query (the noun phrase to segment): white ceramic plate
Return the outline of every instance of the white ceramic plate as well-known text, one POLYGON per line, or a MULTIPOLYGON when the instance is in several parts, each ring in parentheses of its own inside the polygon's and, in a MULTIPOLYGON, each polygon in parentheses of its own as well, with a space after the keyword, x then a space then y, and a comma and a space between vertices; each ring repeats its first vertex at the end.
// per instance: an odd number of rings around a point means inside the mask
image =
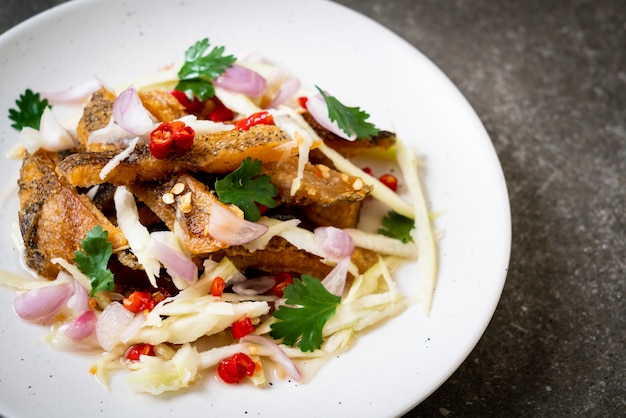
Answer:
MULTIPOLYGON (((510 214, 505 183, 493 146, 477 116, 451 82, 424 56, 382 26, 344 7, 324 1, 298 2, 287 0, 257 2, 198 0, 98 0, 70 2, 35 17, 0 36, 0 115, 3 119, 25 87, 38 91, 56 91, 97 75, 112 86, 181 59, 185 48, 205 36, 240 57, 255 51, 298 75, 305 84, 323 86, 344 101, 361 106, 371 114, 376 124, 397 131, 405 142, 416 146, 426 168, 424 178, 431 209, 439 213, 435 227, 444 233, 440 243, 440 276, 430 316, 426 317, 418 305, 358 339, 350 351, 329 362, 309 383, 278 381, 264 390, 247 385, 229 386, 208 377, 185 393, 157 398, 131 393, 122 380, 114 379, 112 393, 106 392, 88 372, 92 358, 49 350, 43 339, 48 330, 18 320, 11 309, 13 291, 0 288, 0 414, 8 417, 57 416, 130 416, 134 413, 147 417, 194 416, 390 416, 401 415, 429 395, 460 365, 478 341, 493 314, 505 280, 510 248, 510 214)), ((20 272, 16 251, 9 237, 10 224, 16 219, 16 198, 2 204, 0 244, 0 268, 20 272)), ((4 193, 14 192, 19 162, 11 161, 0 165, 4 193)), ((0 125, 1 145, 3 156, 19 138, 5 119, 0 125)), ((407 292, 414 288, 416 264, 401 269, 398 280, 407 292)))

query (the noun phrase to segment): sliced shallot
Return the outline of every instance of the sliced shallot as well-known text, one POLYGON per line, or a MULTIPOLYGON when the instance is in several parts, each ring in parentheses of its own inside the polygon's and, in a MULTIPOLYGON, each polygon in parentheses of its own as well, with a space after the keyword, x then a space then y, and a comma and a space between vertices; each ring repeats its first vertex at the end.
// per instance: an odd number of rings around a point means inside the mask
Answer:
POLYGON ((63 284, 47 286, 28 291, 17 296, 13 305, 15 313, 21 318, 25 320, 46 324, 52 321, 56 314, 63 308, 73 292, 72 286, 68 283, 63 284))
POLYGON ((154 123, 149 113, 143 105, 135 88, 131 85, 117 97, 113 105, 112 114, 113 120, 120 126, 127 131, 137 135, 143 135, 151 131, 154 127, 154 123))
POLYGON ((236 64, 231 67, 226 69, 225 73, 214 80, 214 84, 217 86, 233 92, 240 93, 250 96, 256 97, 262 94, 266 87, 266 80, 258 73, 246 67, 236 64))
POLYGON ((268 230, 268 226, 258 223, 245 220, 227 208, 220 204, 214 203, 211 208, 211 214, 208 227, 209 234, 216 240, 229 245, 242 245, 252 241, 261 236, 268 230))
POLYGON ((196 280, 198 275, 198 270, 196 264, 188 257, 181 252, 182 250, 176 247, 180 247, 176 241, 172 242, 173 240, 177 241, 177 237, 172 233, 168 231, 162 232, 152 232, 146 251, 150 253, 155 258, 161 262, 172 278, 179 278, 190 284, 196 280))
POLYGON ((247 296, 257 295, 262 294, 271 289, 274 285, 275 281, 272 277, 268 276, 264 276, 262 277, 254 278, 243 281, 235 284, 232 288, 234 292, 240 295, 247 296))
POLYGON ((245 343, 249 343, 264 347, 270 351, 268 356, 284 369, 285 373, 291 378, 297 381, 301 380, 301 374, 295 364, 284 351, 281 347, 272 341, 264 337, 252 334, 248 334, 240 339, 240 342, 245 343))
POLYGON ((291 99, 301 87, 301 83, 299 79, 293 76, 288 76, 282 83, 280 87, 270 103, 267 107, 270 108, 275 108, 291 99))
POLYGON ((343 257, 321 282, 328 291, 333 294, 337 296, 342 296, 343 292, 345 286, 347 275, 351 260, 350 257, 343 257))
POLYGON ((72 295, 67 299, 66 306, 72 311, 73 315, 80 315, 89 310, 89 295, 87 289, 73 276, 63 271, 59 272, 59 276, 63 277, 69 282, 72 287, 72 295))
POLYGON ((95 333, 98 317, 96 313, 92 310, 87 310, 77 317, 66 329, 64 333, 65 336, 74 341, 81 341, 89 337, 95 333))
POLYGON ((350 235, 341 229, 333 226, 329 226, 325 227, 319 227, 314 230, 315 235, 323 250, 331 257, 338 258, 342 258, 351 256, 355 247, 354 241, 350 235))

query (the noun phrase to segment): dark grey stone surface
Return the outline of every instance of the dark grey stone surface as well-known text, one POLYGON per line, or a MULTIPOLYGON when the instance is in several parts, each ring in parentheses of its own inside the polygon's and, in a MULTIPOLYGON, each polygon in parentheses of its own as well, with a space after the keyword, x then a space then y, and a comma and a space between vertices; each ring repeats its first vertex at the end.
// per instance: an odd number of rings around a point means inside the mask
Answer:
MULTIPOLYGON (((401 36, 433 60, 464 93, 486 126, 500 158, 508 184, 512 209, 513 241, 509 275, 500 304, 484 336, 462 366, 435 393, 405 416, 410 417, 481 417, 492 416, 535 417, 626 417, 626 210, 626 2, 622 0, 471 0, 338 0, 345 5, 373 18, 401 36)), ((0 0, 0 33, 39 11, 64 2, 60 0, 0 0)))

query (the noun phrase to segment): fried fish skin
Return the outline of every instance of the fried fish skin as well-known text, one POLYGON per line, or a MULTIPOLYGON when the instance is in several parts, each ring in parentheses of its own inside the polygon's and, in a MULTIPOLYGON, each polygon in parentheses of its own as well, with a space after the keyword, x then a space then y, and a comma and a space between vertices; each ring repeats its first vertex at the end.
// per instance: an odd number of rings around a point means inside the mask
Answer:
POLYGON ((71 261, 74 257, 74 252, 81 249, 81 244, 88 231, 100 224, 107 233, 114 250, 126 246, 127 242, 121 230, 110 222, 86 196, 78 193, 76 189, 56 175, 55 169, 60 157, 56 154, 41 149, 25 157, 20 172, 18 183, 18 194, 20 201, 20 209, 18 215, 20 229, 24 243, 26 264, 37 273, 49 279, 54 279, 59 271, 59 267, 52 263, 52 259, 58 257, 71 261))
POLYGON ((322 164, 313 165, 307 162, 304 167, 303 176, 299 187, 295 194, 291 194, 292 185, 297 175, 298 157, 294 157, 263 164, 261 172, 269 176, 272 182, 277 188, 281 202, 294 205, 314 205, 327 206, 342 203, 361 201, 371 192, 372 187, 365 184, 360 178, 341 173, 322 164))
POLYGON ((176 216, 180 216, 185 226, 185 230, 176 235, 185 249, 192 255, 203 254, 209 254, 229 246, 227 244, 216 240, 208 234, 212 205, 221 205, 233 210, 220 202, 216 196, 202 183, 187 173, 182 173, 168 178, 157 181, 143 182, 136 182, 127 186, 130 191, 164 222, 168 229, 175 231, 176 216), (173 201, 168 202, 163 198, 168 194, 173 201), (175 193, 171 191, 180 185, 181 190, 175 193))
POLYGON ((173 154, 163 159, 157 159, 151 155, 148 144, 139 142, 133 152, 110 172, 104 179, 100 179, 100 172, 111 159, 121 152, 123 148, 99 152, 80 152, 69 155, 60 162, 57 169, 58 174, 66 178, 69 183, 78 187, 88 187, 106 182, 118 185, 126 185, 135 181, 144 181, 162 178, 172 174, 184 171, 214 173, 229 173, 238 168, 243 160, 247 158, 258 159, 264 162, 277 161, 296 151, 295 144, 281 129, 275 126, 259 125, 245 131, 233 130, 196 136, 192 149, 182 154, 173 154))

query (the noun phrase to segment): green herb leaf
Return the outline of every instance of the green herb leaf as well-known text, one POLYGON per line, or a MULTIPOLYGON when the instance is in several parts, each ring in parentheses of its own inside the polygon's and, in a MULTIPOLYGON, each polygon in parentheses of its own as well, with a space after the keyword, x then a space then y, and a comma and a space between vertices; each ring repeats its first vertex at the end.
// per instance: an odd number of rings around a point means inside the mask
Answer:
POLYGON ((273 199, 278 193, 278 189, 271 183, 271 179, 267 174, 260 175, 262 164, 260 160, 253 160, 249 157, 242 161, 238 169, 229 174, 221 180, 216 181, 215 186, 215 190, 221 203, 236 204, 244 213, 244 219, 255 222, 260 218, 260 210, 256 203, 259 203, 269 208, 273 208, 276 204, 273 199))
POLYGON ((89 295, 92 296, 99 291, 104 290, 113 290, 114 286, 114 277, 112 273, 108 268, 108 262, 112 252, 112 244, 108 240, 108 231, 103 230, 102 226, 98 225, 86 233, 86 237, 81 244, 84 251, 75 251, 75 255, 74 262, 82 273, 90 277, 92 288, 89 295))
POLYGON ((209 53, 205 54, 210 46, 208 38, 203 38, 185 51, 185 62, 178 73, 179 81, 175 89, 185 92, 191 101, 195 97, 202 101, 214 96, 215 92, 212 80, 220 75, 236 61, 235 57, 231 55, 224 56, 224 46, 213 47, 209 53))
POLYGON ((324 99, 328 108, 328 115, 331 121, 336 122, 341 130, 349 136, 354 135, 360 139, 370 139, 379 133, 379 129, 373 124, 367 121, 370 115, 362 110, 358 107, 348 107, 343 104, 333 96, 326 94, 320 87, 315 86, 324 99))
POLYGON ((42 99, 39 93, 34 93, 31 89, 26 89, 24 93, 16 100, 17 109, 9 108, 9 119, 15 122, 11 126, 20 132, 25 127, 30 127, 38 130, 40 127, 40 123, 41 117, 44 111, 49 105, 47 99, 42 99))
POLYGON ((298 307, 282 305, 272 315, 279 320, 271 325, 270 336, 277 339, 283 338, 283 343, 291 346, 296 345, 304 352, 320 348, 323 340, 322 330, 326 322, 334 315, 341 298, 328 292, 320 281, 308 275, 303 275, 301 280, 296 279, 282 291, 288 305, 293 305, 298 307))
POLYGON ((383 228, 379 228, 377 232, 383 235, 400 240, 404 243, 408 243, 411 239, 410 232, 415 226, 414 220, 404 216, 394 211, 390 211, 382 220, 382 224, 383 228))

